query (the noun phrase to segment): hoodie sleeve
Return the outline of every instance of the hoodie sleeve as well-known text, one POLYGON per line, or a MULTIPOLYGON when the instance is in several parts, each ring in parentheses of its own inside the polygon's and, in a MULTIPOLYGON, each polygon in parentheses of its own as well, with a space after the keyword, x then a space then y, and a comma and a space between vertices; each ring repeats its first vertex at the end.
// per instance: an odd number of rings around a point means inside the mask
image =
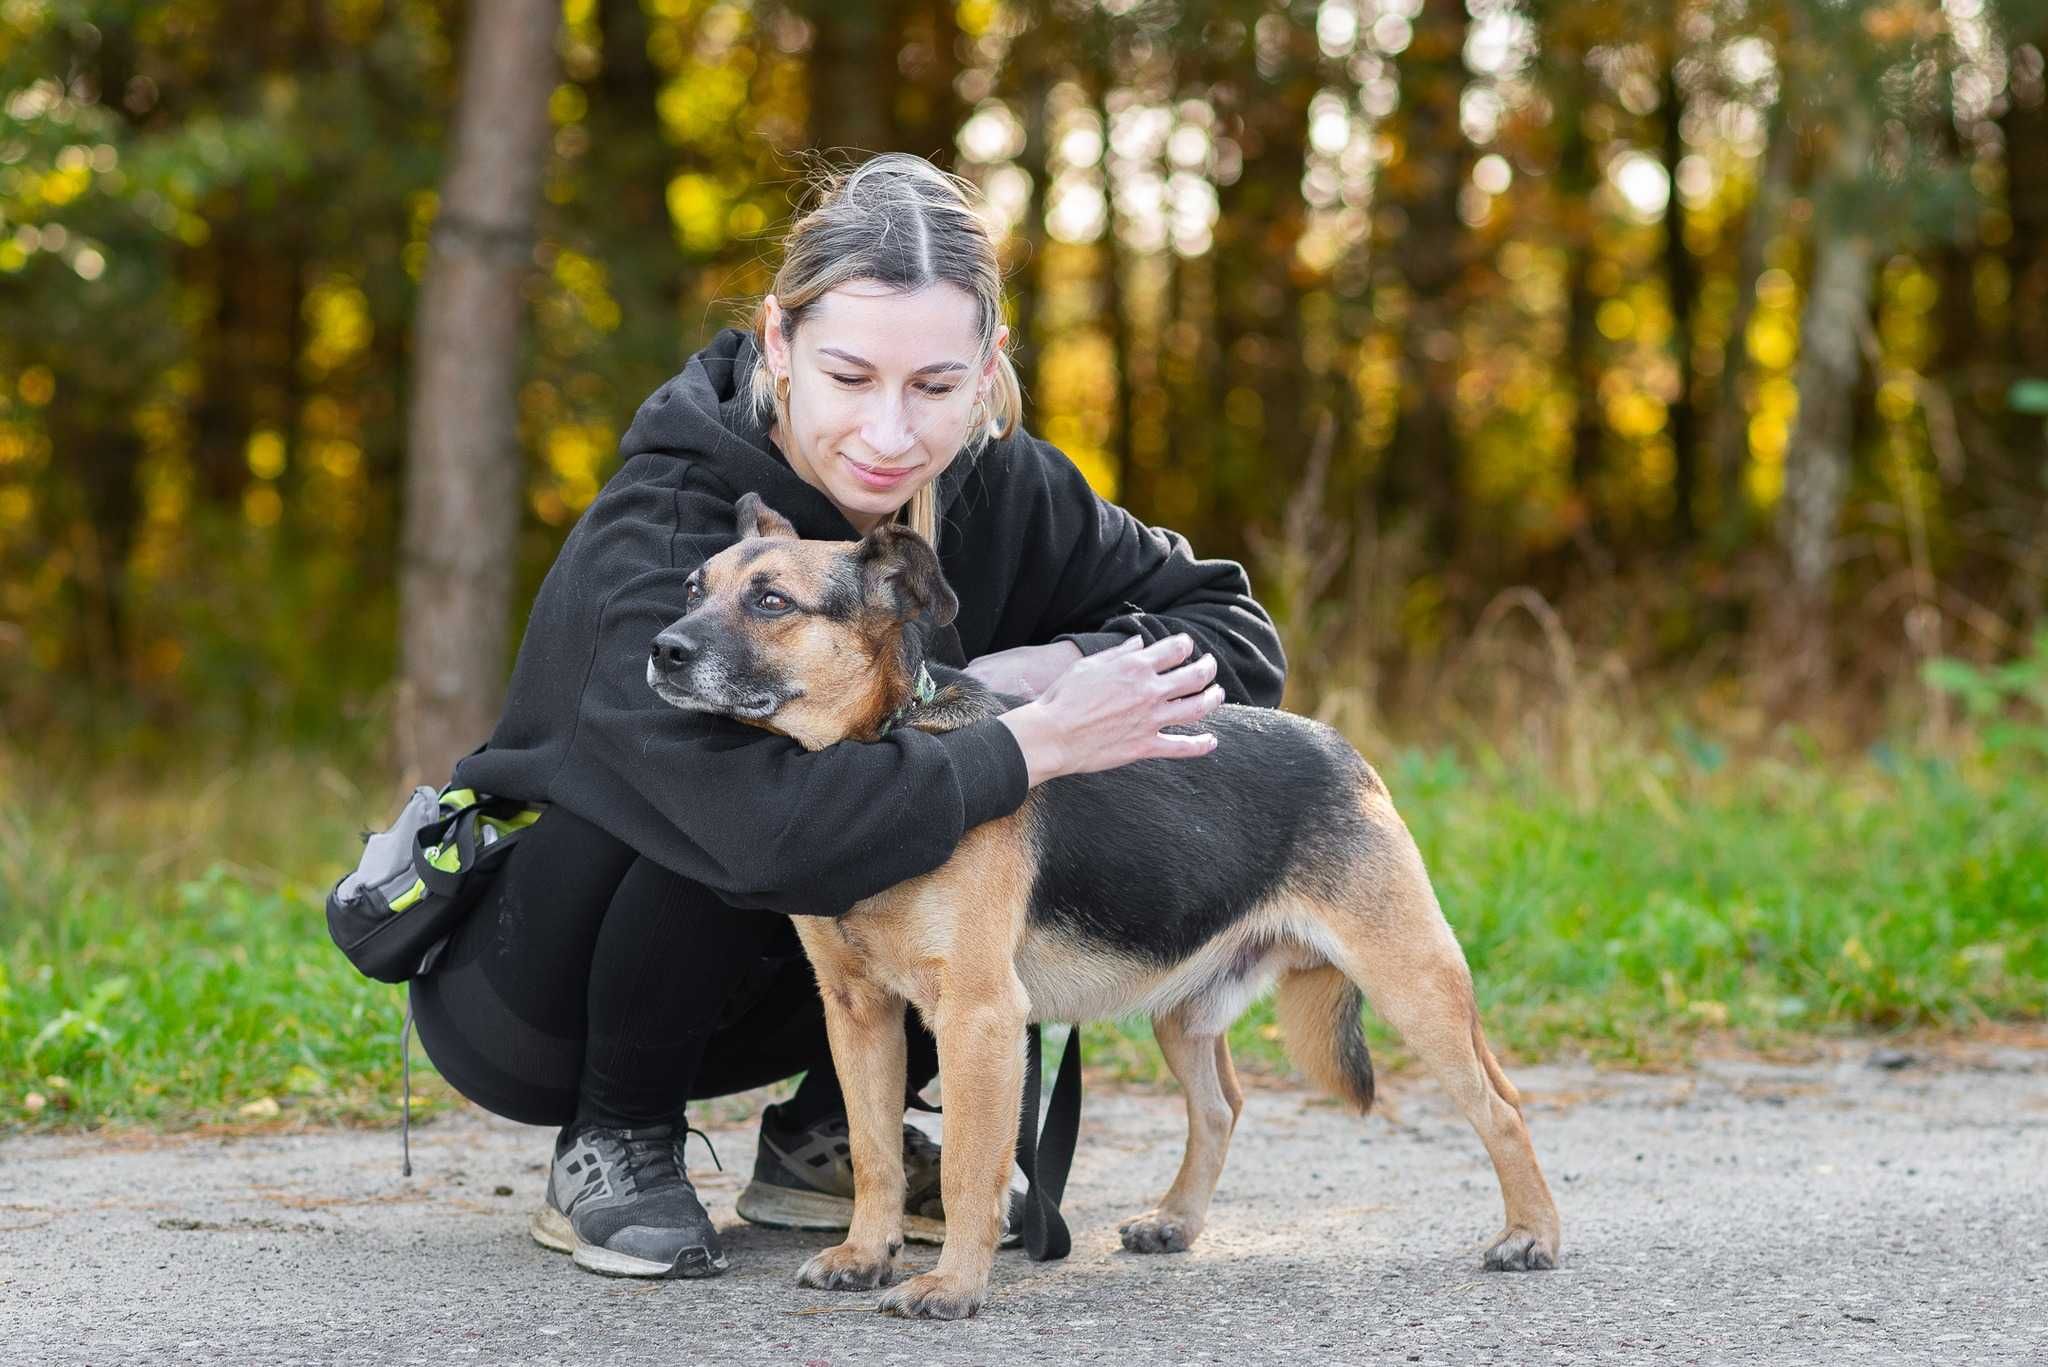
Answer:
POLYGON ((1230 702, 1272 707, 1281 703, 1286 667, 1280 639, 1268 613, 1252 598, 1247 574, 1236 561, 1196 559, 1186 539, 1172 531, 1150 527, 1096 493, 1070 459, 1050 444, 1031 439, 1041 491, 1049 534, 1031 537, 1025 555, 1044 557, 1039 564, 1025 566, 1022 575, 1045 575, 1055 585, 1034 639, 1071 641, 1086 655, 1104 650, 1135 634, 1152 643, 1183 631, 1218 661, 1217 679, 1230 702))
MULTIPOLYGON (((1029 774, 1013 735, 993 719, 938 736, 902 727, 876 743, 844 742, 809 752, 787 738, 727 718, 672 708, 654 695, 645 678, 650 641, 681 613, 683 584, 703 555, 691 551, 692 537, 678 537, 675 566, 644 572, 621 584, 604 601, 575 731, 550 795, 676 872, 712 888, 734 904, 791 914, 840 915, 857 901, 944 864, 967 829, 1016 810, 1025 801, 1029 774)), ((732 540, 728 530, 693 550, 707 553, 732 540)), ((685 526, 712 525, 710 514, 685 526)))

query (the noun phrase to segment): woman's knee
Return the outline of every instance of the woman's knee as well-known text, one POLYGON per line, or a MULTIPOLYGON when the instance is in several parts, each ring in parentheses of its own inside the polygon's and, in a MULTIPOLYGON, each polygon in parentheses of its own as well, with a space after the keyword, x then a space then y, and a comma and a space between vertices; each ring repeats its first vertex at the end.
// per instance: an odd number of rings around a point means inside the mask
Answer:
POLYGON ((496 1114, 523 1124, 564 1125, 575 1115, 583 1051, 583 1040, 552 1036, 520 1021, 496 995, 478 965, 442 970, 410 983, 411 1005, 421 1046, 445 1082, 470 1101, 496 1114))

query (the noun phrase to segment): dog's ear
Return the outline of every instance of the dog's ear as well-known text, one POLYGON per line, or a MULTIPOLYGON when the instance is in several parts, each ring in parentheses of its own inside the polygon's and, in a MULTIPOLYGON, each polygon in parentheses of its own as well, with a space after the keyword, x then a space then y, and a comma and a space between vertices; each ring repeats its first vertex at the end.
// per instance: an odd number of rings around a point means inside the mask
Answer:
POLYGON ((898 523, 882 523, 865 536, 858 548, 865 602, 903 621, 920 621, 934 630, 952 623, 958 611, 958 599, 947 583, 936 554, 925 538, 898 523))
POLYGON ((736 504, 736 526, 741 540, 763 537, 799 540, 799 533, 787 519, 766 505, 756 493, 749 491, 741 496, 736 504))

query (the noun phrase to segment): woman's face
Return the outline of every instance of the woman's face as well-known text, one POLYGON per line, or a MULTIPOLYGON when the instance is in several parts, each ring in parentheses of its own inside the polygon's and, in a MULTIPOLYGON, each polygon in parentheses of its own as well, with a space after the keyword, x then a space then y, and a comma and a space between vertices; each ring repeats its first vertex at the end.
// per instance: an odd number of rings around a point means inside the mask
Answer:
MULTIPOLYGON (((985 395, 996 366, 996 350, 981 352, 976 300, 957 286, 942 284, 907 293, 870 281, 853 281, 822 296, 788 343, 783 338, 781 308, 772 295, 766 301, 766 358, 774 375, 788 378, 787 422, 770 432, 797 474, 824 493, 863 534, 893 514, 954 461, 968 436, 978 397, 985 395)), ((995 342, 998 350, 1008 329, 1001 329, 995 342)))

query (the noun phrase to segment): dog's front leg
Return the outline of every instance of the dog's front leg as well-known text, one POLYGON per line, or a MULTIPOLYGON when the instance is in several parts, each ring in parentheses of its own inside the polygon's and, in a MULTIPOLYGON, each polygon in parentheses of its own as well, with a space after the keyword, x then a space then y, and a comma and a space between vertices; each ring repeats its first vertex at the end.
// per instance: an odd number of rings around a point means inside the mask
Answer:
POLYGON ((954 1320, 972 1315, 985 1300, 992 1260, 1000 1238, 1019 1121, 1023 1078, 1022 1038, 1029 1008, 1024 988, 1006 959, 988 981, 948 981, 941 994, 933 1023, 939 1049, 945 1116, 941 1177, 947 1234, 938 1266, 890 1291, 880 1303, 884 1313, 954 1320))
POLYGON ((798 1273, 799 1284, 829 1290, 868 1290, 894 1281, 896 1256, 901 1252, 906 1179, 903 1165, 902 1124, 907 1066, 903 999, 872 981, 857 978, 826 957, 813 953, 826 1015, 828 1035, 847 1110, 855 1190, 853 1218, 845 1241, 810 1258, 798 1273))

